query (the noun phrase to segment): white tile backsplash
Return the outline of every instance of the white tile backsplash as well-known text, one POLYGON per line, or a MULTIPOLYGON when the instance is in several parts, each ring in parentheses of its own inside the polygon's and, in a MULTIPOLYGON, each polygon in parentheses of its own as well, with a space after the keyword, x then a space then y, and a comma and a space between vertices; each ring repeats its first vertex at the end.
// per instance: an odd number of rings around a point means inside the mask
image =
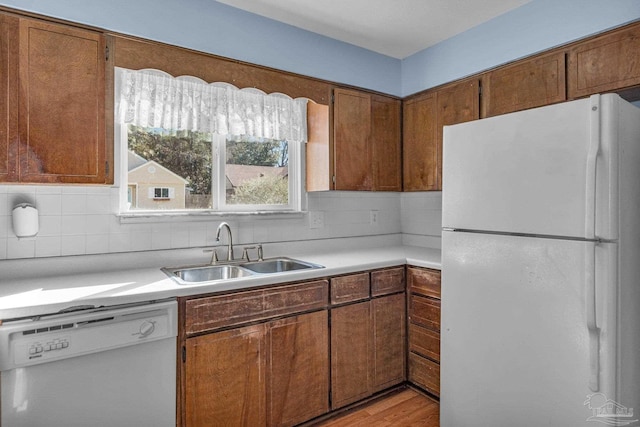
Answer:
POLYGON ((440 237, 441 193, 333 192, 309 193, 308 198, 308 210, 324 212, 324 227, 310 229, 308 214, 275 217, 264 216, 216 217, 196 221, 166 220, 162 222, 121 222, 117 216, 119 195, 117 188, 96 186, 0 185, 0 259, 44 257, 211 246, 215 245, 215 233, 220 221, 229 222, 236 244, 290 242, 313 239, 394 234, 402 233, 411 244, 437 245, 440 237), (24 201, 34 203, 39 210, 40 231, 37 238, 18 240, 13 233, 11 223, 11 206, 24 201), (378 211, 377 224, 370 224, 370 210, 378 211))

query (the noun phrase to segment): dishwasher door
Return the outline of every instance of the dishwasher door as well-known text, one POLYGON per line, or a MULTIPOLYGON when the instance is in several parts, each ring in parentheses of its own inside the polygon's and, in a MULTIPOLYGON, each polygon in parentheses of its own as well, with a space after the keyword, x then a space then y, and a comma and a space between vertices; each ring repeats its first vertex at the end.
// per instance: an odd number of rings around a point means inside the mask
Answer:
POLYGON ((25 322, 0 327, 1 427, 113 427, 144 426, 153 427, 176 426, 176 339, 177 329, 176 302, 154 304, 25 322))

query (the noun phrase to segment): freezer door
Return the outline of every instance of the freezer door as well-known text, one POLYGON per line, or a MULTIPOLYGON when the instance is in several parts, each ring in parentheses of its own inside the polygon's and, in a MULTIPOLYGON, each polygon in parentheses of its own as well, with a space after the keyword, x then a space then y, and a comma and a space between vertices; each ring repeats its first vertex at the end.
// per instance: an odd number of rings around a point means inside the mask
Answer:
MULTIPOLYGON (((444 127, 443 168, 443 227, 516 233, 593 238, 596 204, 595 195, 598 190, 598 220, 605 222, 597 226, 610 231, 611 209, 615 209, 615 200, 610 197, 616 190, 615 149, 617 126, 603 123, 615 114, 610 112, 621 101, 617 95, 596 95, 590 98, 444 127)), ((615 238, 608 235, 599 235, 604 238, 615 238)))
POLYGON ((615 384, 615 285, 609 281, 615 280, 615 244, 598 244, 587 242, 444 231, 443 236, 441 352, 441 427, 511 426, 587 426, 598 401, 588 402, 590 396, 599 393, 614 402, 617 398, 615 384))

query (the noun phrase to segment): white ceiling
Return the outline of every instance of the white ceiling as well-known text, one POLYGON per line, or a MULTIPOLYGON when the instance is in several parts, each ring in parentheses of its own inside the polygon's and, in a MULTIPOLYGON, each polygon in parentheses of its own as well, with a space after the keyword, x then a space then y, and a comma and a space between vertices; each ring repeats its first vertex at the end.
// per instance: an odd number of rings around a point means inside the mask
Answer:
POLYGON ((404 58, 524 4, 531 0, 216 0, 222 3, 364 48, 399 59, 404 58))

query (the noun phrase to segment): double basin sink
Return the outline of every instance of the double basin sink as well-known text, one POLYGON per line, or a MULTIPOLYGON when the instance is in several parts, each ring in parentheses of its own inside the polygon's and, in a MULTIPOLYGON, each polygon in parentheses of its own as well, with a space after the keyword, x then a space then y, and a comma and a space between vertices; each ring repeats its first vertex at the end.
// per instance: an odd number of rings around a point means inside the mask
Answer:
POLYGON ((273 274, 280 274, 295 271, 311 269, 323 268, 323 266, 300 260, 284 257, 266 259, 261 261, 249 261, 237 263, 233 263, 206 265, 172 268, 161 268, 163 272, 180 284, 192 284, 244 278, 258 275, 273 274))

